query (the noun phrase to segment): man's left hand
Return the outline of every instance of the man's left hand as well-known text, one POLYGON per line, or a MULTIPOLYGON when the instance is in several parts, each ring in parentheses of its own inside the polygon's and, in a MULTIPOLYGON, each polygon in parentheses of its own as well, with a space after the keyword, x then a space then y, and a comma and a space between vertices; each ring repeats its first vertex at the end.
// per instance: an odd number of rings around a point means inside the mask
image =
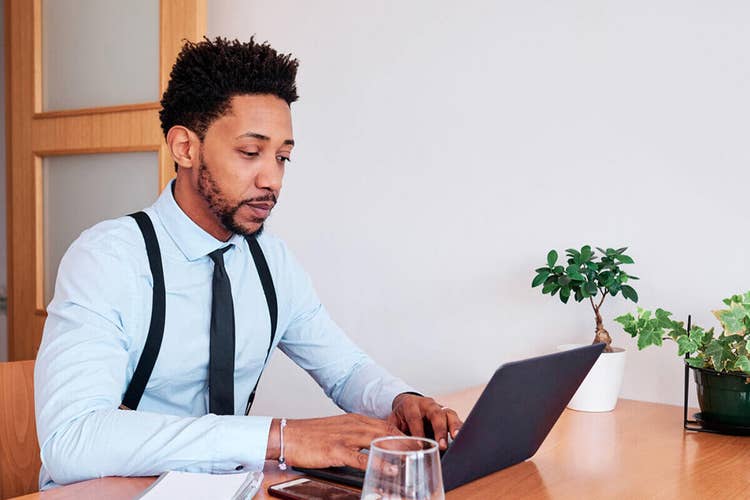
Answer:
POLYGON ((412 436, 425 437, 424 418, 429 421, 434 432, 434 438, 438 443, 441 450, 446 449, 448 444, 448 432, 454 439, 463 423, 454 410, 444 407, 431 398, 407 393, 401 393, 393 400, 392 411, 388 418, 388 422, 396 426, 403 432, 412 436))

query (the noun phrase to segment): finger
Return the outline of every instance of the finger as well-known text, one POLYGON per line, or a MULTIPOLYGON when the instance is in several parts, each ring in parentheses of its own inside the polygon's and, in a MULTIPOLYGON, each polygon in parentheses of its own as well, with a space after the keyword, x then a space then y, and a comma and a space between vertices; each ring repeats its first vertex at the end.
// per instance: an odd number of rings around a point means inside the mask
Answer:
POLYGON ((386 458, 372 454, 370 454, 365 468, 368 474, 372 474, 376 483, 378 480, 378 476, 384 476, 388 478, 398 475, 399 471, 400 459, 392 457, 386 458))
POLYGON ((344 465, 352 467, 360 470, 364 470, 367 468, 368 460, 369 459, 368 455, 354 450, 347 450, 343 456, 341 461, 342 461, 344 465))
POLYGON ((435 405, 428 415, 429 420, 432 426, 434 434, 434 438, 438 443, 441 450, 447 449, 448 427, 446 411, 436 405, 435 405))
POLYGON ((451 409, 446 409, 446 413, 448 424, 448 426, 451 436, 454 440, 463 424, 455 411, 451 409))
POLYGON ((386 424, 392 426, 397 431, 390 435, 403 435, 404 431, 408 431, 408 427, 405 422, 398 413, 392 412, 386 420, 386 424))
POLYGON ((400 420, 398 416, 395 412, 391 412, 385 421, 389 424, 398 427, 399 422, 400 420))
POLYGON ((409 434, 415 437, 423 437, 425 436, 424 432, 423 417, 418 408, 414 406, 409 407, 404 409, 404 418, 408 426, 409 434))
POLYGON ((345 439, 345 443, 348 448, 355 449, 370 448, 372 441, 379 438, 396 436, 403 437, 404 435, 395 425, 389 424, 379 419, 377 425, 369 425, 360 427, 347 434, 345 439))

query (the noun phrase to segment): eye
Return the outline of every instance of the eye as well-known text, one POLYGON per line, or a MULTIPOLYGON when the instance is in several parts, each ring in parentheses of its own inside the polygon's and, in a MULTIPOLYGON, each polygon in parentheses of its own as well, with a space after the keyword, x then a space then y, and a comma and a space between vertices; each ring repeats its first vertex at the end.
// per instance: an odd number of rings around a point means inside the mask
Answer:
POLYGON ((284 163, 288 163, 292 161, 291 160, 290 158, 285 156, 280 155, 276 157, 277 161, 284 163))
POLYGON ((248 158, 252 157, 256 157, 260 154, 257 152, 253 152, 240 150, 239 152, 244 156, 248 158))

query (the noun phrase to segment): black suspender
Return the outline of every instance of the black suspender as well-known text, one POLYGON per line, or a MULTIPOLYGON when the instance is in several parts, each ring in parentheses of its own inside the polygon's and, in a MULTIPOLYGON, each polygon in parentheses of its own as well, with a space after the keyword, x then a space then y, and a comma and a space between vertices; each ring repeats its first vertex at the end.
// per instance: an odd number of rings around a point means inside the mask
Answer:
MULTIPOLYGON (((275 290, 268 265, 261 248, 259 244, 254 236, 244 236, 247 242, 251 252, 261 282, 268 307, 271 325, 271 335, 266 357, 264 363, 264 368, 269 358, 276 332, 278 316, 277 299, 275 290)), ((245 414, 248 415, 254 401, 256 392, 262 373, 262 368, 255 385, 249 396, 246 407, 245 414)))
MULTIPOLYGON (((143 235, 153 279, 152 315, 148 333, 144 348, 133 376, 124 395, 121 408, 136 410, 157 360, 163 336, 166 310, 165 311, 166 296, 160 250, 155 232, 150 219, 145 212, 138 212, 129 215, 135 219, 143 235)), ((271 336, 264 364, 268 361, 275 337, 278 318, 278 311, 276 294, 269 268, 261 248, 254 236, 246 236, 246 240, 250 249, 265 295, 271 322, 271 336)), ((245 413, 248 414, 253 403, 260 378, 260 374, 248 399, 245 413)))
POLYGON ((153 279, 152 313, 147 338, 140 358, 132 378, 123 398, 121 407, 136 410, 156 362, 162 341, 165 322, 165 305, 166 297, 162 264, 159 245, 151 220, 145 212, 138 212, 130 215, 136 221, 145 241, 147 254, 153 279))

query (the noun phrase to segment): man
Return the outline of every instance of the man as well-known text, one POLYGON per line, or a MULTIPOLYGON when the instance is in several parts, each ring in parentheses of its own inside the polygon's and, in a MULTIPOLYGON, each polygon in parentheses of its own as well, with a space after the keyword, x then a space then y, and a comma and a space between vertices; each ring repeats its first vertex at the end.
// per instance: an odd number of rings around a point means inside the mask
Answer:
POLYGON ((159 292, 141 231, 132 216, 103 222, 82 233, 62 259, 36 365, 36 415, 42 463, 40 482, 43 488, 97 477, 155 475, 167 470, 218 472, 262 468, 267 458, 306 468, 345 465, 364 469, 368 457, 359 451, 377 437, 405 432, 423 436, 423 419, 428 419, 442 448, 462 424, 454 412, 421 395, 374 363, 343 334, 320 304, 308 278, 282 241, 261 231, 279 197, 285 168, 293 148, 290 104, 296 100, 297 61, 251 39, 247 44, 218 38, 184 46, 172 70, 170 82, 162 100, 161 125, 178 174, 155 203, 145 211, 155 231, 163 273, 165 306, 163 337, 153 370, 135 412, 120 406, 143 353, 159 292), (325 418, 290 420, 246 415, 245 400, 254 390, 272 346, 278 347, 312 375, 330 397, 349 414, 325 418), (273 314, 260 268, 250 248, 255 241, 265 257, 278 308, 273 314))

